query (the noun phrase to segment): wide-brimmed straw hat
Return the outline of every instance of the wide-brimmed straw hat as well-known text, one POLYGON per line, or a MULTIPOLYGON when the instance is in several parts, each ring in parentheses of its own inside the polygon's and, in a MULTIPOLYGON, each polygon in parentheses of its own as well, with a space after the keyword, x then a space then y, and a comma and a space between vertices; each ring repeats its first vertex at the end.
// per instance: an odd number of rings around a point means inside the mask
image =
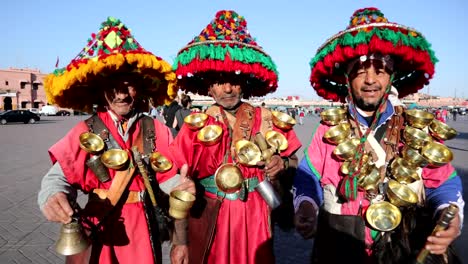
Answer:
POLYGON ((218 78, 219 74, 225 73, 229 74, 239 75, 239 79, 244 79, 246 82, 243 92, 249 96, 262 96, 275 91, 278 85, 278 75, 276 66, 270 57, 256 42, 247 29, 247 23, 244 18, 233 11, 222 10, 216 13, 215 18, 203 29, 201 33, 180 50, 173 65, 175 71, 181 88, 187 91, 204 95, 208 94, 207 87, 203 83, 203 78, 218 78))
POLYGON ((150 97, 156 105, 169 104, 177 94, 176 77, 170 64, 146 50, 136 41, 131 32, 120 20, 110 17, 101 24, 101 28, 97 34, 92 34, 85 48, 64 68, 58 69, 45 78, 45 89, 49 103, 57 105, 61 107, 87 111, 91 110, 94 104, 98 103, 103 87, 98 85, 98 81, 105 81, 106 76, 118 74, 124 74, 138 79, 144 82, 143 91, 143 96, 150 97))
POLYGON ((348 93, 345 74, 347 63, 357 58, 374 54, 378 54, 391 57, 393 61, 393 67, 395 75, 393 85, 397 88, 400 98, 416 92, 429 82, 434 74, 434 66, 437 61, 430 44, 421 33, 412 28, 395 23, 389 22, 377 8, 366 8, 355 11, 347 28, 330 38, 318 49, 316 54, 310 62, 311 70, 310 82, 318 95, 326 99, 342 102, 348 93))

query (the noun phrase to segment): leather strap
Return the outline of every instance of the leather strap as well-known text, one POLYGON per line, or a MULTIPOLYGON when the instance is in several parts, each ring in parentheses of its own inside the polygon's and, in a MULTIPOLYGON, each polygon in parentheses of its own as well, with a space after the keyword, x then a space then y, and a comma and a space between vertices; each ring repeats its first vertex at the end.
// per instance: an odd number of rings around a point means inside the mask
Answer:
MULTIPOLYGON (((142 192, 133 191, 129 191, 126 199, 125 203, 129 204, 130 203, 137 203, 143 201, 142 196, 142 192)), ((95 194, 101 199, 104 200, 108 197, 109 190, 105 189, 94 189, 93 192, 95 194)))

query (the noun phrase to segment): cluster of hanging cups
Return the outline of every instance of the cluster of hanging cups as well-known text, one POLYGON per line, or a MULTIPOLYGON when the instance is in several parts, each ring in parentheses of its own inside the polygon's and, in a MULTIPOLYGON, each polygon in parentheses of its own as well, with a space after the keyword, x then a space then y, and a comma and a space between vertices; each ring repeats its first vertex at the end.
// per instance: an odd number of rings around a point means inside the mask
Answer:
MULTIPOLYGON (((268 161, 273 154, 286 150, 288 147, 287 139, 280 133, 272 130, 267 132, 264 137, 260 132, 255 137, 255 142, 242 139, 236 142, 234 148, 237 159, 237 163, 225 163, 216 170, 214 177, 215 184, 219 190, 227 194, 242 192, 245 180, 238 164, 246 166, 255 166, 260 161, 268 161)), ((203 113, 193 113, 184 118, 184 123, 192 130, 198 130, 197 137, 198 141, 207 146, 215 145, 220 141, 223 131, 221 127, 217 125, 205 125, 208 118, 207 114, 203 113)), ((278 195, 269 181, 266 176, 266 179, 258 184, 256 189, 265 200, 270 207, 274 209, 280 205, 281 201, 278 195)), ((281 129, 288 130, 294 126, 295 120, 290 116, 281 112, 273 111, 272 116, 272 120, 275 125, 281 129)))
MULTIPOLYGON (((387 169, 389 179, 386 185, 385 196, 388 201, 379 201, 371 204, 366 212, 366 219, 373 228, 380 231, 391 231, 399 225, 401 218, 400 208, 416 205, 419 201, 418 195, 408 185, 420 179, 420 169, 426 166, 440 167, 448 163, 453 159, 453 155, 449 148, 440 142, 454 138, 457 134, 456 130, 444 123, 434 119, 434 115, 422 110, 413 109, 404 111, 407 123, 403 132, 404 146, 401 151, 401 156, 394 158, 387 169)), ((333 152, 335 156, 344 161, 340 169, 342 175, 347 175, 357 170, 353 164, 360 164, 353 161, 354 155, 360 143, 359 139, 353 137, 350 126, 346 119, 347 111, 343 108, 332 108, 321 113, 322 122, 332 126, 324 135, 324 139, 328 142, 337 145, 333 152)), ((358 187, 366 191, 375 192, 381 180, 379 170, 374 166, 371 155, 365 152, 362 156, 362 160, 358 177, 358 187)))

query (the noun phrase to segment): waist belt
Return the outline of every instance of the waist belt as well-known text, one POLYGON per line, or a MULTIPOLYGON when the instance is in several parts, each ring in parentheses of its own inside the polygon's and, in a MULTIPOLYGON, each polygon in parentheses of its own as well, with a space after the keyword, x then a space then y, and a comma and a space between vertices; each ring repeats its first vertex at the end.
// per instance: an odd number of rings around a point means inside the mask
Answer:
MULTIPOLYGON (((137 203, 144 200, 141 198, 143 197, 143 193, 144 191, 139 192, 137 191, 129 191, 128 194, 128 196, 125 202, 126 203, 137 203)), ((101 199, 105 200, 107 197, 109 190, 107 189, 94 189, 93 192, 96 195, 101 199)))
MULTIPOLYGON (((199 183, 206 189, 204 190, 208 192, 227 199, 230 200, 235 200, 239 199, 239 192, 231 193, 226 193, 218 189, 218 187, 217 187, 214 179, 214 175, 210 176, 199 180, 199 183)), ((257 177, 251 177, 253 178, 244 179, 243 186, 245 186, 247 192, 251 192, 255 191, 256 186, 260 183, 257 177)))

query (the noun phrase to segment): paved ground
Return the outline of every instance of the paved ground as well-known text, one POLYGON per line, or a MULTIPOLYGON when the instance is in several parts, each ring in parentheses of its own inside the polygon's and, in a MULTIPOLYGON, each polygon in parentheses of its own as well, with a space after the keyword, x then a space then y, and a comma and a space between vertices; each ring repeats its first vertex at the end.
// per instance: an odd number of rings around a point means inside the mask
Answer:
MULTIPOLYGON (((63 136, 72 126, 86 117, 80 116, 78 117, 43 117, 39 123, 33 125, 17 124, 10 124, 0 127, 0 241, 0 263, 64 263, 63 258, 55 254, 53 245, 58 237, 59 224, 48 223, 39 211, 36 200, 41 179, 51 164, 46 150, 57 140, 63 136)), ((293 232, 282 232, 277 229, 275 240, 275 247, 278 263, 308 263, 312 241, 305 241, 293 232)), ((447 142, 455 154, 454 164, 463 176, 465 194, 465 198, 468 197, 468 154, 468 120, 460 118, 456 123, 448 122, 461 133, 456 139, 447 142)), ((318 118, 306 118, 304 126, 297 125, 296 130, 304 145, 310 141, 310 133, 317 124, 318 118)), ((468 262, 468 252, 460 250, 468 246, 468 232, 463 232, 456 244, 464 262, 468 262)), ((302 158, 302 150, 298 153, 302 158)), ((468 222, 465 218, 465 227, 468 222)))

